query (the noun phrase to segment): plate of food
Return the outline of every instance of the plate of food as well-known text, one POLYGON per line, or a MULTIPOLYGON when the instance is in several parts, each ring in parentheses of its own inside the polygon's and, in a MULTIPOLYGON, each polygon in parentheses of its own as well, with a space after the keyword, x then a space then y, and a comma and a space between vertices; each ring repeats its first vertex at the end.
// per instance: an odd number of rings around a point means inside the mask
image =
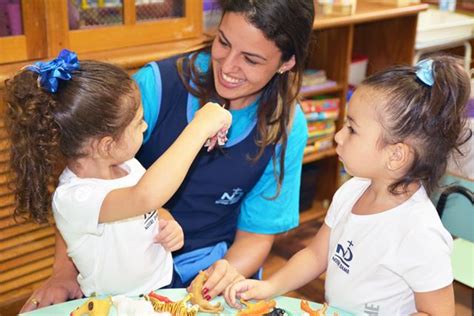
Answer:
POLYGON ((191 298, 193 293, 189 293, 184 289, 162 289, 144 296, 131 298, 122 296, 94 297, 70 301, 39 309, 28 313, 20 314, 26 316, 54 316, 65 315, 78 316, 89 315, 120 316, 125 315, 129 316, 138 315, 142 316, 151 315, 207 316, 214 315, 231 315, 250 316, 261 315, 280 316, 284 315, 293 316, 299 315, 320 316, 331 316, 336 315, 340 316, 353 315, 339 309, 321 304, 283 296, 277 297, 272 300, 244 302, 241 310, 232 308, 226 304, 223 297, 219 296, 207 303, 216 308, 213 312, 202 312, 197 304, 193 304, 191 298))

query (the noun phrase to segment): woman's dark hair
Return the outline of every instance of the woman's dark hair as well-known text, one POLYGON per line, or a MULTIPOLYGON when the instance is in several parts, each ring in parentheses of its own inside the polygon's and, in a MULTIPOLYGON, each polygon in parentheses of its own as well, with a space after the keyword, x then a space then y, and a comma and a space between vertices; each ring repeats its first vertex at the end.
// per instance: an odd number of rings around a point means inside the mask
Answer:
MULTIPOLYGON (((221 5, 224 15, 229 12, 242 14, 252 25, 260 30, 268 40, 272 40, 282 53, 282 62, 286 62, 294 55, 296 64, 290 72, 274 75, 262 90, 261 99, 257 114, 258 118, 258 138, 256 142, 260 148, 253 161, 260 159, 267 145, 281 143, 281 148, 278 179, 278 188, 275 198, 279 194, 284 175, 284 160, 288 137, 288 131, 294 111, 297 97, 301 84, 307 51, 311 36, 314 19, 314 4, 312 0, 221 0, 221 5)), ((188 90, 200 99, 201 105, 210 100, 214 100, 226 104, 228 100, 223 100, 216 92, 211 62, 207 73, 200 72, 195 61, 199 54, 194 54, 189 63, 185 63, 183 58, 178 61, 178 67, 182 79, 188 90), (194 88, 188 83, 191 78, 194 88)), ((273 156, 274 164, 276 156, 274 151, 273 156)), ((209 52, 209 47, 203 50, 209 52)))
POLYGON ((7 108, 5 121, 11 138, 11 152, 10 163, 15 175, 12 185, 16 201, 14 216, 32 219, 38 223, 48 222, 48 215, 51 204, 51 183, 56 181, 57 173, 67 160, 79 158, 87 154, 85 150, 86 141, 108 136, 118 139, 127 125, 132 121, 139 106, 139 100, 136 86, 128 74, 118 67, 105 63, 93 61, 81 61, 80 69, 72 72, 72 78, 67 81, 60 80, 57 93, 53 94, 38 87, 38 74, 29 70, 23 70, 5 82, 7 108))
POLYGON ((385 145, 408 141, 414 151, 414 159, 410 167, 405 175, 390 185, 389 190, 394 194, 405 192, 408 184, 414 181, 421 181, 429 193, 433 192, 438 186, 439 180, 446 170, 448 158, 456 152, 462 155, 460 146, 467 142, 472 135, 472 131, 466 126, 467 118, 466 107, 470 94, 470 78, 461 65, 460 61, 453 57, 447 55, 430 57, 433 61, 432 70, 434 84, 430 86, 422 82, 415 74, 419 67, 397 66, 380 72, 366 79, 361 85, 372 88, 384 94, 384 100, 377 110, 379 118, 384 130, 380 145, 385 145))

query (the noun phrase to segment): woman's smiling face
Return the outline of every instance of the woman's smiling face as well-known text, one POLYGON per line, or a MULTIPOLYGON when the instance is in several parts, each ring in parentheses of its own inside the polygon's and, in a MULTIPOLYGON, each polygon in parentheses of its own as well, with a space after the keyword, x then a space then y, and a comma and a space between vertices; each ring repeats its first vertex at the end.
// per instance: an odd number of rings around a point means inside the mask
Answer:
POLYGON ((230 105, 233 110, 247 106, 255 100, 265 86, 280 69, 289 70, 294 64, 294 57, 287 62, 281 63, 281 52, 273 41, 267 39, 261 31, 246 20, 244 15, 232 12, 228 12, 223 17, 218 29, 218 33, 212 45, 212 61, 214 78, 216 90, 221 97, 230 101, 230 105))

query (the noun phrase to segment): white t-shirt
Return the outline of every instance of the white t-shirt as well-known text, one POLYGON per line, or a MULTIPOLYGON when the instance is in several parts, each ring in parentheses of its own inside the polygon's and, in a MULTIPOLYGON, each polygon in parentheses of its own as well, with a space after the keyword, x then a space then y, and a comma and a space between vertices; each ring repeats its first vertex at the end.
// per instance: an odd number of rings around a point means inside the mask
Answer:
POLYGON ((165 251, 161 245, 153 242, 153 238, 158 232, 158 218, 155 210, 143 215, 111 223, 105 223, 99 224, 98 220, 101 206, 107 194, 114 189, 135 185, 146 171, 135 158, 126 162, 121 167, 129 173, 121 178, 110 180, 91 178, 79 178, 70 170, 66 168, 60 177, 60 183, 53 196, 53 212, 56 224, 67 245, 67 252, 79 271, 78 281, 84 294, 90 296, 94 291, 98 294, 111 295, 123 294, 128 295, 146 294, 150 291, 168 285, 172 278, 172 258, 170 253, 165 251))
POLYGON ((436 290, 449 285, 453 280, 451 263, 452 237, 443 226, 433 205, 422 187, 408 200, 392 209, 374 215, 356 215, 351 212, 354 205, 370 184, 369 179, 351 178, 336 193, 325 220, 326 224, 331 228, 325 289, 326 300, 329 304, 360 315, 386 315, 390 316, 407 315, 416 312, 414 292, 426 292, 436 290))

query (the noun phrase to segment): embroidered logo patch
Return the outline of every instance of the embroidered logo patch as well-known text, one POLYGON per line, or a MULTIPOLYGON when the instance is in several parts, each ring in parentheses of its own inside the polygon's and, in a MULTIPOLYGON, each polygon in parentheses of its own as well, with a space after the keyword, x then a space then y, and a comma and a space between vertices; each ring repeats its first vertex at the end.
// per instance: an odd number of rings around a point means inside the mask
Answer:
POLYGON ((229 205, 237 203, 241 198, 243 195, 244 194, 242 189, 240 188, 236 188, 232 190, 232 194, 227 193, 229 192, 224 192, 221 197, 221 198, 215 201, 215 204, 229 205))
POLYGON ((144 215, 144 225, 146 230, 153 224, 156 222, 157 214, 156 210, 154 210, 149 212, 145 214, 144 215))

